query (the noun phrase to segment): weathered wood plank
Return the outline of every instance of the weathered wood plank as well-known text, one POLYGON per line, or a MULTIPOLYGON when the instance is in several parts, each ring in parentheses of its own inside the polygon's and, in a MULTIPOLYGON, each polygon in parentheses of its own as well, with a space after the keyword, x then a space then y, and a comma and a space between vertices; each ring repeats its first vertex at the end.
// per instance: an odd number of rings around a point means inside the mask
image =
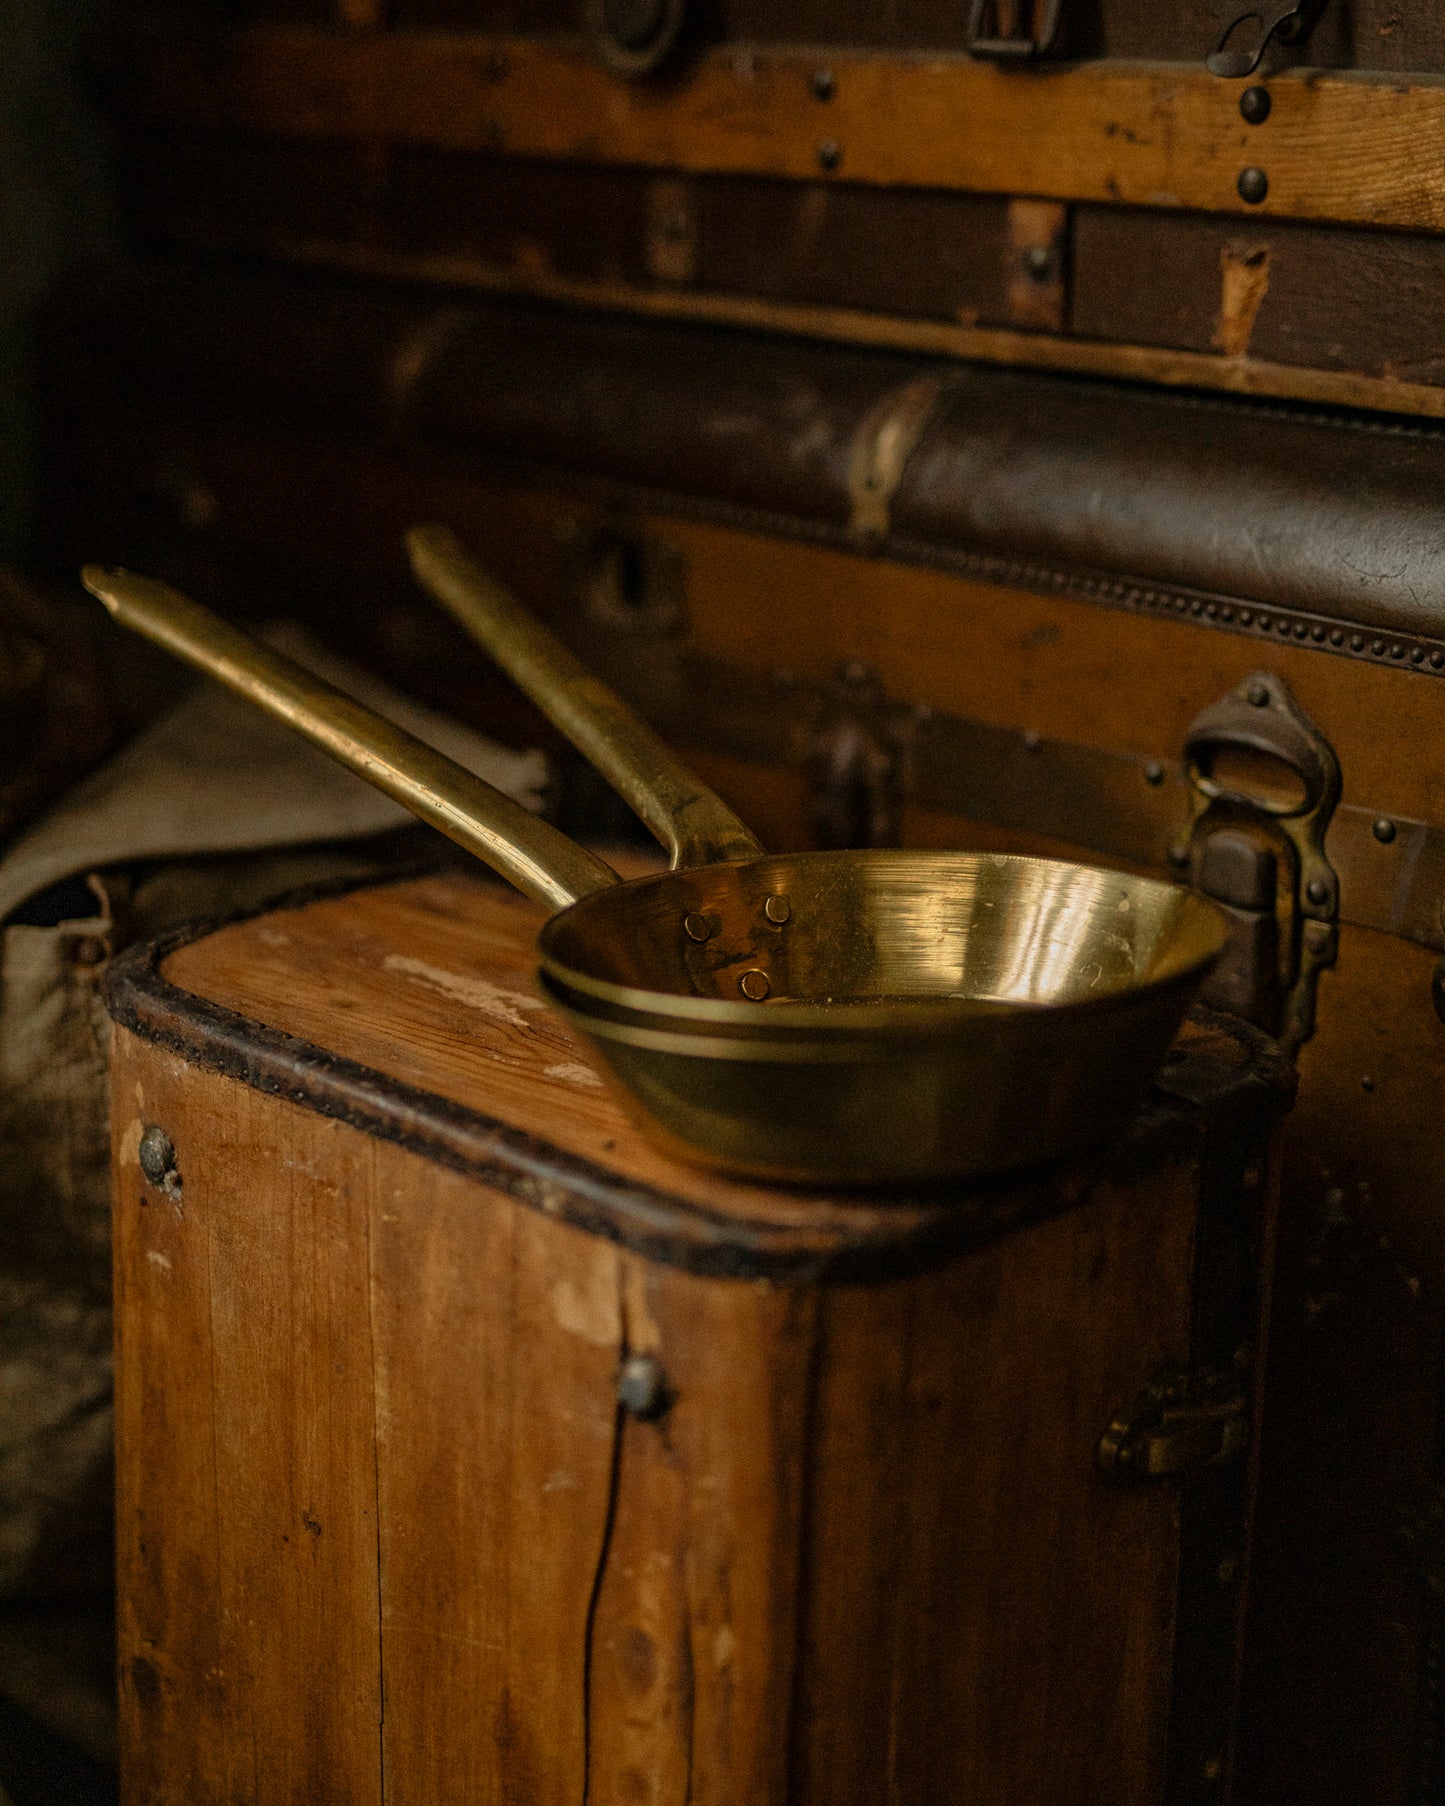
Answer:
POLYGON ((815 179, 822 168, 851 181, 1341 221, 1445 229, 1445 174, 1419 147, 1438 139, 1445 120, 1445 81, 1434 78, 1382 82, 1335 72, 1292 72, 1272 80, 1273 110, 1265 126, 1249 127, 1236 109, 1238 87, 1195 66, 1104 61, 1058 69, 1011 71, 962 59, 848 54, 830 56, 834 93, 824 101, 812 90, 817 55, 785 50, 714 53, 662 85, 620 83, 578 46, 520 37, 441 33, 338 33, 277 24, 194 41, 130 30, 113 51, 125 63, 124 107, 131 115, 300 138, 345 138, 611 164, 815 179), (1257 207, 1242 202, 1236 184, 1243 168, 1265 168, 1269 194, 1257 207))

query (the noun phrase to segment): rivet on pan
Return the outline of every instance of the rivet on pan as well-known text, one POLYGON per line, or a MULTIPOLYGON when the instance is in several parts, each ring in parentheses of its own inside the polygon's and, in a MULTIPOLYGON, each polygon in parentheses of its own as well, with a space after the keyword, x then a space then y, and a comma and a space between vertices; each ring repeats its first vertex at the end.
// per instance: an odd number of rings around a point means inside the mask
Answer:
POLYGON ((822 141, 817 147, 817 160, 821 168, 828 172, 838 168, 842 160, 843 153, 841 144, 835 139, 830 138, 822 141))
POLYGON ((762 971, 754 969, 741 974, 739 985, 743 995, 752 1001, 764 1001, 770 993, 770 984, 768 978, 762 971))
POLYGON ((1432 667, 1437 670, 1445 665, 1445 653, 1439 650, 1431 651, 1429 661, 1432 667))
POLYGON ((1257 682, 1250 685, 1247 695, 1248 702, 1255 707, 1266 707, 1269 701, 1269 689, 1263 682, 1257 682))
POLYGON ((693 911, 684 918, 684 930, 689 939, 698 943, 706 942, 712 935, 712 925, 706 916, 693 911))
POLYGON ((791 905, 788 897, 781 894, 772 894, 765 900, 764 913, 768 921, 779 926, 785 924, 791 917, 791 905))
POLYGON ((1388 845, 1395 840, 1397 832, 1396 825, 1390 819, 1382 817, 1375 820, 1373 824, 1372 831, 1375 838, 1381 844, 1388 845))
POLYGON ((836 92, 836 79, 832 70, 826 67, 820 67, 812 74, 811 85, 815 97, 821 101, 831 100, 836 92))
POLYGON ((1151 786, 1157 786, 1163 783, 1166 774, 1164 765, 1158 761, 1150 761, 1145 768, 1145 780, 1151 786))
POLYGON ((1326 882, 1318 877, 1310 880, 1306 887, 1306 895, 1309 902, 1318 906, 1323 904, 1328 900, 1329 888, 1326 882))

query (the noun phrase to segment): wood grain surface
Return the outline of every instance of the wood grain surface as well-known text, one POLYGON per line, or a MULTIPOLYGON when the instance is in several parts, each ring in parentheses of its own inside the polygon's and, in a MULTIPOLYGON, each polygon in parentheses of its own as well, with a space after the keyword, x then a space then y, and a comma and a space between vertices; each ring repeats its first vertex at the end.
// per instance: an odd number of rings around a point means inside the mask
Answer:
POLYGON ((115 1067, 120 1268, 120 1550, 125 1799, 132 1806, 387 1800, 404 1806, 599 1801, 825 1806, 996 1797, 1017 1806, 1145 1805, 1158 1799, 1169 1690, 1178 1503, 1172 1491, 1113 1492, 1092 1467, 1099 1427, 1158 1362, 1187 1354, 1194 1186, 1188 1167, 1102 1188, 1080 1209, 915 1280, 820 1290, 711 1280, 644 1262, 406 1152, 120 1034, 115 1067), (615 1404, 616 1365, 627 1348, 656 1352, 676 1399, 661 1424, 630 1419, 615 1404), (183 1195, 174 1203, 141 1178, 134 1152, 149 1120, 174 1135, 183 1195))
POLYGON ((581 47, 534 38, 434 32, 351 33, 277 24, 191 39, 131 27, 113 52, 125 63, 124 105, 130 115, 303 139, 355 139, 678 170, 814 179, 824 140, 839 149, 828 165, 850 181, 1032 196, 1438 229, 1445 225, 1445 178, 1418 146, 1438 136, 1445 113, 1445 84, 1434 78, 1375 80, 1329 71, 1294 71, 1272 78, 1273 110, 1264 127, 1249 127, 1238 114, 1239 83, 1220 81, 1200 65, 1099 62, 1057 69, 1003 69, 961 58, 830 53, 835 91, 826 101, 814 95, 817 53, 767 49, 709 53, 666 84, 628 84, 611 76, 581 47), (1250 208, 1236 190, 1242 168, 1264 166, 1270 184, 1263 204, 1250 208))

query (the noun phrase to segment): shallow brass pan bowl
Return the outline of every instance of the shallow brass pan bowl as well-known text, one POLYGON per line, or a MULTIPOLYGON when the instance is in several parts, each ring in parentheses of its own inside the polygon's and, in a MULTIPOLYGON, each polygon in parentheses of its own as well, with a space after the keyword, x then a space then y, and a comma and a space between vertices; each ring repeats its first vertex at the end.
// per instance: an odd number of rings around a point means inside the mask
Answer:
POLYGON ((1225 935, 1219 911, 1183 887, 1076 864, 986 853, 889 851, 768 855, 733 813, 464 553, 449 533, 430 527, 410 536, 417 574, 630 802, 671 853, 674 870, 624 883, 600 860, 477 779, 166 586, 125 573, 88 569, 84 580, 118 617, 256 701, 458 841, 553 912, 539 936, 542 989, 582 1033, 645 1132, 688 1160, 749 1177, 842 1185, 913 1185, 977 1177, 1076 1151, 1115 1133, 1139 1105, 1225 935))

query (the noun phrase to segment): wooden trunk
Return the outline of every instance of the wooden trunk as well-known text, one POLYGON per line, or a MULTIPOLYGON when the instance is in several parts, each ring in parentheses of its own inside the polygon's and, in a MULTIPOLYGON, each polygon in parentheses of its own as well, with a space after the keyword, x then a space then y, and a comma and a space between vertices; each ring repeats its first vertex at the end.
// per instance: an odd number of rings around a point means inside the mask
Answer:
POLYGON ((1445 414, 1441 282, 1445 196, 1433 165, 1416 151, 1445 127, 1445 25, 1429 0, 1249 5, 1246 0, 982 0, 637 1, 632 14, 687 13, 674 49, 655 70, 609 54, 602 0, 249 0, 223 28, 188 0, 122 22, 106 47, 129 221, 152 248, 268 259, 407 283, 417 281, 986 359, 1428 414, 1445 414), (1209 61, 1222 44, 1250 53, 1277 21, 1257 69, 1222 75, 1209 61))
POLYGON ((785 1806, 1004 1800, 1015 1806, 1215 1800, 1226 1783, 1250 1475, 1247 1462, 1131 1485, 1100 1473, 1100 1434, 1163 1369, 1209 1370, 1245 1410, 1267 1252, 1270 1132, 1284 1097, 1279 1060, 1261 1036, 1216 1018, 1191 1024, 1145 1113, 1118 1147, 1059 1169, 929 1199, 820 1197, 708 1179, 652 1153, 530 986, 536 913, 482 878, 445 874, 327 898, 129 955, 113 971, 122 1694, 125 1798, 135 1806, 307 1802, 711 1802, 785 1806))

